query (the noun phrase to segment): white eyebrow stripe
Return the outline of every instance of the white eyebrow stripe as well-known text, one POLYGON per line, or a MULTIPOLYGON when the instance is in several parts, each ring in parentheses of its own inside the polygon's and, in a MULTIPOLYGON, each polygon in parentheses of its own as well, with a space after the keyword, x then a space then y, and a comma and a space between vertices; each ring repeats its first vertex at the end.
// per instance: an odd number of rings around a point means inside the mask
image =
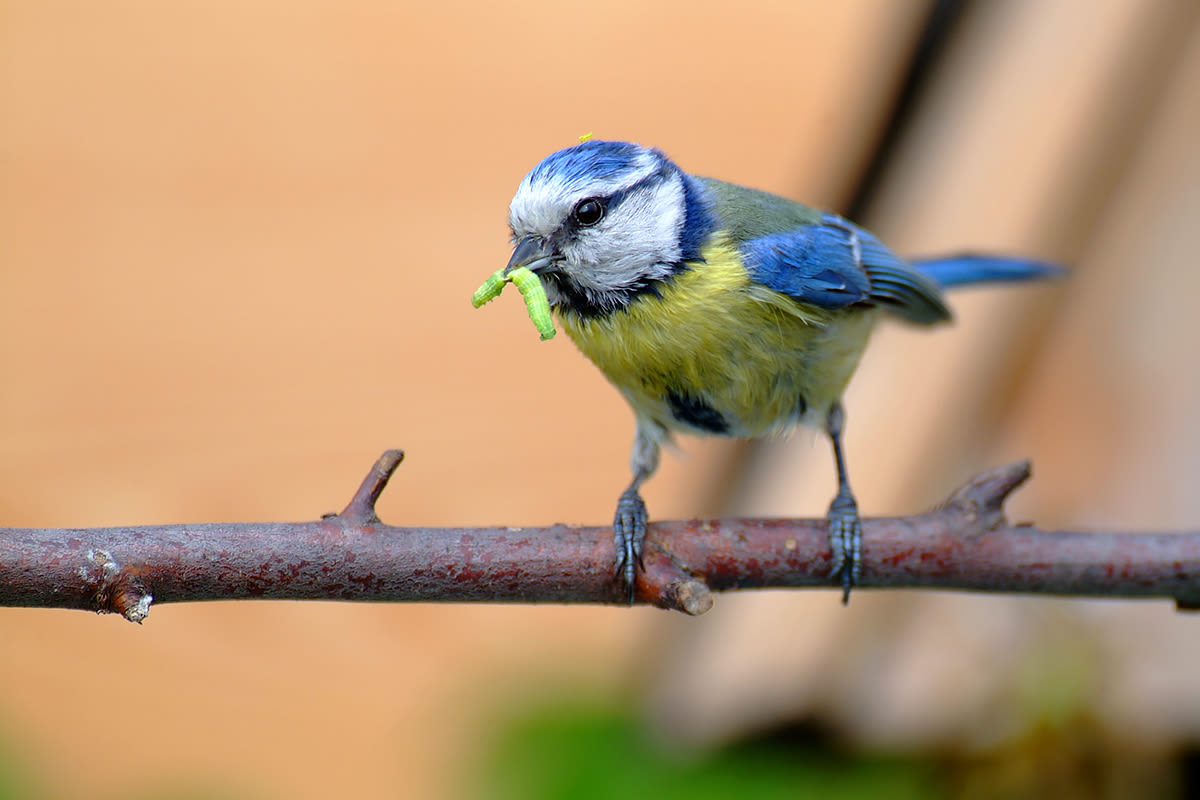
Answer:
POLYGON ((607 197, 632 187, 654 174, 661 166, 651 152, 643 151, 636 155, 631 167, 607 179, 590 178, 586 175, 569 175, 560 173, 538 174, 536 170, 526 175, 510 205, 509 222, 514 231, 549 236, 564 221, 576 202, 587 197, 607 197))

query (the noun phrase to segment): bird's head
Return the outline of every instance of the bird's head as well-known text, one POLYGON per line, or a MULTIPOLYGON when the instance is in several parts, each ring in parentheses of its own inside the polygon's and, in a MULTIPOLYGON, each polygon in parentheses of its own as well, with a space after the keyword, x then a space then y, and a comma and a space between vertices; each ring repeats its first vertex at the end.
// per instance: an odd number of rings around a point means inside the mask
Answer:
POLYGON ((711 214, 701 186, 658 150, 627 143, 589 140, 548 156, 524 177, 511 203, 509 217, 515 248, 507 269, 525 265, 541 277, 551 304, 589 317, 623 308, 641 293, 657 291, 660 284, 685 267, 685 262, 699 258, 699 249, 711 229, 711 214))

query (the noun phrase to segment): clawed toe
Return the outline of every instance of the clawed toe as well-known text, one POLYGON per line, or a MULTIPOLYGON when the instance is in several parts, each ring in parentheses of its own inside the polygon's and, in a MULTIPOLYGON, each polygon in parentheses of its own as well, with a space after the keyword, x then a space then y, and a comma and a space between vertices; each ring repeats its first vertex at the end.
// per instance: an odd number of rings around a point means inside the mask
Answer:
POLYGON ((862 527, 856 504, 852 497, 839 495, 830 508, 828 516, 829 526, 828 533, 832 556, 832 565, 831 576, 840 582, 843 589, 843 602, 847 603, 852 589, 858 582, 861 573, 862 551, 862 527))
POLYGON ((613 530, 616 553, 616 572, 623 580, 627 589, 629 603, 633 604, 636 593, 636 573, 638 569, 644 569, 643 551, 647 520, 647 511, 643 500, 635 489, 628 489, 621 495, 614 518, 613 530))

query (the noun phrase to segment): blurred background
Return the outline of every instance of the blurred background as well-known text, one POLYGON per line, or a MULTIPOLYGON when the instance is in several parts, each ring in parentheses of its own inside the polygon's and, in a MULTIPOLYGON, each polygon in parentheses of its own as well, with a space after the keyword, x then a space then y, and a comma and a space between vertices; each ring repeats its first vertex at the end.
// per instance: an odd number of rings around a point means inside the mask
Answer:
MULTIPOLYGON (((402 446, 409 456, 379 505, 383 520, 400 525, 605 523, 626 480, 632 414, 564 336, 541 344, 514 297, 473 312, 469 294, 508 257, 506 206, 522 175, 542 157, 588 133, 660 146, 687 170, 763 188, 853 216, 902 253, 987 250, 1059 259, 1074 269, 1065 285, 955 293, 956 326, 934 331, 882 328, 848 395, 848 458, 865 514, 920 512, 979 470, 1029 456, 1036 478, 1011 503, 1012 517, 1052 528, 1193 529, 1200 516, 1200 317, 1192 306, 1200 292, 1200 4, 1167 0, 1092 0, 520 3, 333 1, 0 0, 0 525, 42 527, 306 519, 341 508, 381 450, 402 446), (543 439, 493 421, 504 409, 534 409, 543 439)), ((1200 788, 1200 621, 1163 602, 1105 602, 859 591, 846 609, 833 590, 726 594, 699 620, 649 609, 237 602, 155 607, 145 626, 71 611, 0 609, 0 797, 181 798, 724 796, 773 797, 1181 797, 1200 788)), ((825 439, 804 432, 761 444, 684 439, 645 491, 652 516, 823 515, 835 485, 825 439)))

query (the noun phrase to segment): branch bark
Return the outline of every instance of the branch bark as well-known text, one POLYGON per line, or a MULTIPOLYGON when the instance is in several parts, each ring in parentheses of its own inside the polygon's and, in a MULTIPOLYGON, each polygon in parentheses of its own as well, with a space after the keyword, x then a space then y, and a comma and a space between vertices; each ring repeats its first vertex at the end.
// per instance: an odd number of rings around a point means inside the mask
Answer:
MULTIPOLYGON (((404 455, 390 450, 378 460, 344 511, 313 522, 175 525, 82 529, 0 529, 0 606, 72 608, 117 613, 134 622, 144 621, 152 603, 241 599, 309 599, 374 601, 465 601, 623 604, 625 593, 613 571, 614 553, 610 528, 555 525, 542 528, 406 528, 383 525, 375 514, 375 503, 404 455)), ((974 478, 937 509, 918 516, 864 520, 865 561, 860 588, 920 588, 1074 596, 1172 598, 1180 608, 1200 608, 1200 533, 1168 534, 1053 532, 1007 523, 1003 501, 1031 475, 1028 462, 1002 467, 974 478)), ((636 601, 697 615, 710 609, 714 590, 780 587, 832 587, 825 520, 695 520, 651 523, 647 537, 644 572, 639 576, 636 601)))

